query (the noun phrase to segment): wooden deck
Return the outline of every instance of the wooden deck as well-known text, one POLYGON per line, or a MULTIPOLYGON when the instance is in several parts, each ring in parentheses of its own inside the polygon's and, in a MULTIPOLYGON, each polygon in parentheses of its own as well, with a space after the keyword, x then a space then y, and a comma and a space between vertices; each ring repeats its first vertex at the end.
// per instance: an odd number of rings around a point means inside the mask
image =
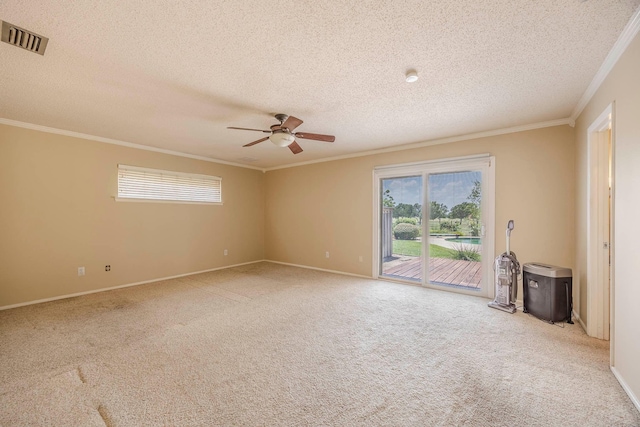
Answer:
MULTIPOLYGON (((461 260, 454 260, 443 258, 431 258, 429 261, 429 274, 431 283, 469 288, 479 289, 481 284, 481 262, 477 262, 461 260)), ((422 261, 420 257, 415 257, 413 259, 401 262, 396 265, 389 267, 383 265, 383 274, 406 279, 422 280, 422 261)))

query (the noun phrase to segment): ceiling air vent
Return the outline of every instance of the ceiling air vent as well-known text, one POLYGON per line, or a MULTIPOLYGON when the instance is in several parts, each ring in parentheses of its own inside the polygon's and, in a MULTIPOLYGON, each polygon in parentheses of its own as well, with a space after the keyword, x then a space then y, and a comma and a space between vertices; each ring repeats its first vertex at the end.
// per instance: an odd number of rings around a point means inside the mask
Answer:
POLYGON ((3 21, 2 20, 1 39, 2 41, 38 54, 43 56, 48 42, 48 38, 41 36, 29 31, 3 21))

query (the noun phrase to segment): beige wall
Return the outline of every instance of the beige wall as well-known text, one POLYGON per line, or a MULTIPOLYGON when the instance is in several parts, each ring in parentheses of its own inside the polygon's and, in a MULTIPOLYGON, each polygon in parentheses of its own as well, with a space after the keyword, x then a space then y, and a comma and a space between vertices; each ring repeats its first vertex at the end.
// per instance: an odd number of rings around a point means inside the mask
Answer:
POLYGON ((370 276, 372 272, 373 170, 375 166, 487 153, 496 156, 496 253, 505 251, 504 230, 509 219, 515 219, 516 228, 512 235, 511 246, 522 262, 545 262, 574 268, 574 155, 574 131, 568 126, 554 127, 434 146, 271 171, 266 173, 266 259, 370 276), (330 251, 330 259, 325 259, 325 251, 330 251), (364 256, 364 262, 359 262, 359 256, 364 256))
POLYGON ((615 233, 613 242, 615 254, 613 269, 615 291, 613 320, 615 324, 614 351, 615 355, 614 366, 637 398, 640 397, 640 335, 637 330, 640 323, 640 288, 638 274, 640 223, 638 216, 640 207, 640 35, 633 41, 577 120, 576 125, 576 180, 577 184, 576 199, 576 262, 579 269, 579 280, 581 292, 581 317, 586 321, 586 305, 587 285, 586 281, 587 179, 587 129, 611 102, 615 102, 614 113, 615 213, 613 218, 615 233))
POLYGON ((0 307, 19 303, 115 286, 262 259, 264 255, 264 175, 258 171, 18 128, 0 124, 0 307), (122 202, 115 202, 113 197, 117 190, 117 167, 119 163, 138 166, 221 176, 223 180, 223 206, 122 202), (77 277, 78 266, 86 266, 86 277, 77 277), (229 256, 223 256, 223 248, 229 249, 229 256), (105 272, 104 267, 111 264, 111 272, 105 272))

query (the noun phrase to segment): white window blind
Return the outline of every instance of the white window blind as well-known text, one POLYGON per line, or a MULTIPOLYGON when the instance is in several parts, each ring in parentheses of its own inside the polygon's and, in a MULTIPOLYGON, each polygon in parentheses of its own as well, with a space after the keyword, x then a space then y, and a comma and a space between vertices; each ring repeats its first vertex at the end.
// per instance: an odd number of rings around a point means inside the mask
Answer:
POLYGON ((117 200, 159 201, 164 202, 221 204, 222 200, 221 191, 221 182, 222 178, 214 176, 176 172, 122 165, 118 165, 118 193, 117 200))

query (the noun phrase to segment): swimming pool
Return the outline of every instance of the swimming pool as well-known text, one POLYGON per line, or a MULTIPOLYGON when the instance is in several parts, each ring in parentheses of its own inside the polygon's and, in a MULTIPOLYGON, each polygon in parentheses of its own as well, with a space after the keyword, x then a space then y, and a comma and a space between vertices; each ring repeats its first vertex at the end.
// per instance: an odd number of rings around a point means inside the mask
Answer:
POLYGON ((466 243, 470 244, 479 245, 481 244, 481 238, 477 237, 458 237, 456 238, 450 238, 444 239, 447 241, 461 243, 466 243))

